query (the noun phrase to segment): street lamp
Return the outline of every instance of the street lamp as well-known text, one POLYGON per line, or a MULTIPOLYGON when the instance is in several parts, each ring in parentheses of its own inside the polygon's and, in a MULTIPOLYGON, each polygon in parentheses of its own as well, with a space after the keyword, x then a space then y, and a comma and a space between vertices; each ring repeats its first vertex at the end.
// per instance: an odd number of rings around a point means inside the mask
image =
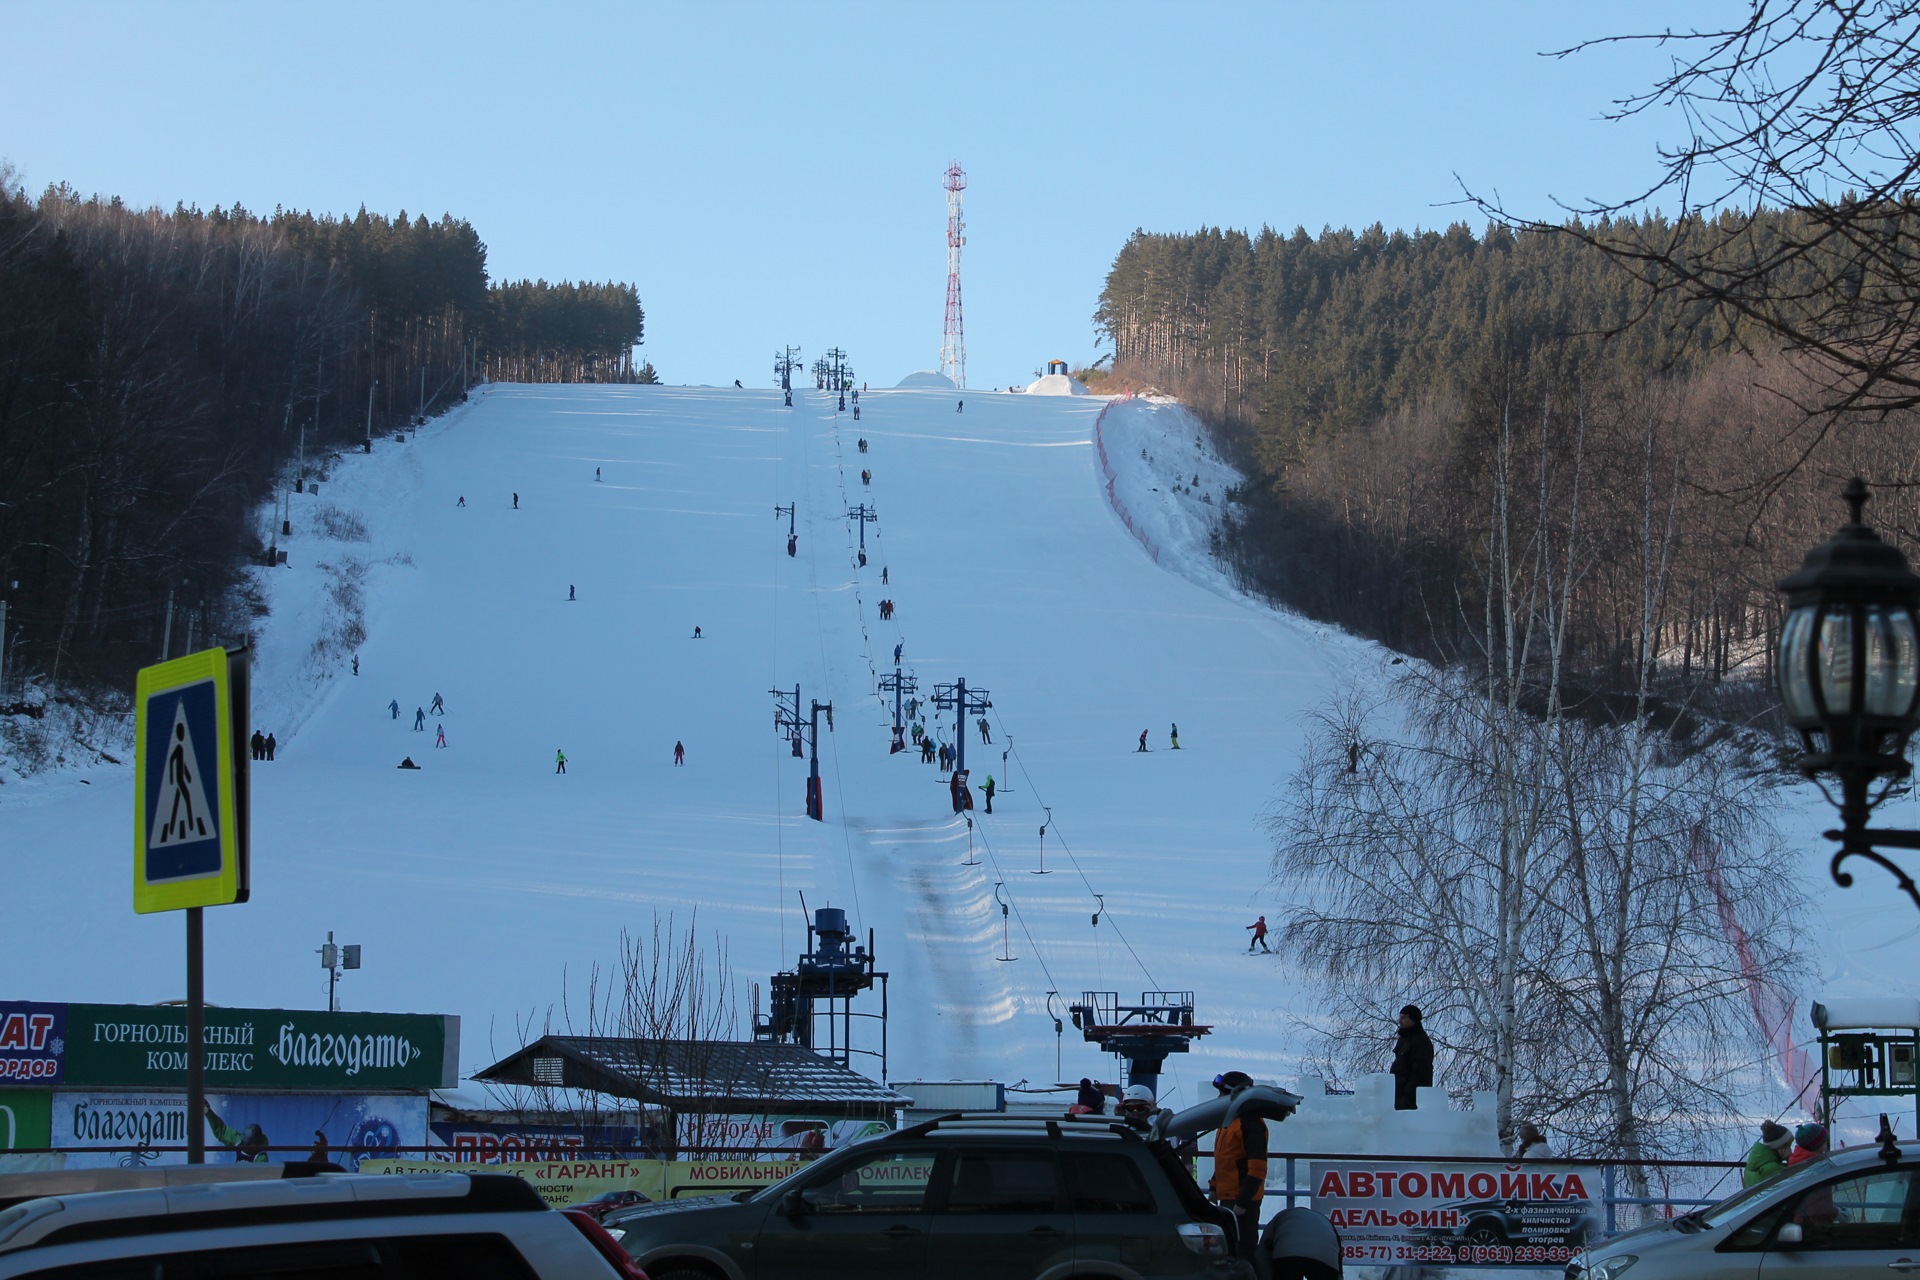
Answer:
POLYGON ((1829 773, 1839 780, 1842 827, 1824 834, 1841 845, 1830 866, 1836 884, 1849 888, 1853 877, 1842 868, 1847 859, 1859 855, 1887 869, 1919 908, 1920 885, 1876 848, 1920 849, 1920 831, 1868 828, 1871 811, 1886 799, 1894 783, 1912 774, 1904 751, 1920 717, 1920 585, 1903 552, 1882 540, 1861 518, 1870 494, 1857 476, 1844 489, 1852 519, 1829 540, 1807 553, 1801 570, 1779 582, 1789 612, 1780 637, 1778 665, 1779 689, 1789 724, 1799 732, 1805 749, 1798 768, 1810 778, 1829 773), (1873 796, 1874 782, 1887 780, 1873 796))

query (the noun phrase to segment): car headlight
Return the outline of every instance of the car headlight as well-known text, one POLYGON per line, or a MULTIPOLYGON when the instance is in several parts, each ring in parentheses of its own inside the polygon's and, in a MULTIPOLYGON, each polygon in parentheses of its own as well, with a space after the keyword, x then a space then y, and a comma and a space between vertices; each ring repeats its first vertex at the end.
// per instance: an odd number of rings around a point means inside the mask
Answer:
POLYGON ((1588 1280, 1616 1280, 1637 1263, 1637 1255, 1618 1255, 1591 1265, 1586 1274, 1588 1280))

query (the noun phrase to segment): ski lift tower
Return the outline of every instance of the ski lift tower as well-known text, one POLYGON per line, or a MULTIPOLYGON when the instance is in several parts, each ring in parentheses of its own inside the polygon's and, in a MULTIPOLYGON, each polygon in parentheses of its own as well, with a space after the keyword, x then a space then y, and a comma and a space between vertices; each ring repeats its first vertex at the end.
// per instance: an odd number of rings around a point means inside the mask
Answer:
POLYGON ((876 971, 872 930, 866 946, 854 945, 844 910, 827 907, 816 910, 808 927, 808 949, 793 969, 771 976, 770 1013, 763 1019, 755 1008, 753 1022, 755 1040, 792 1042, 815 1051, 849 1068, 855 1052, 879 1058, 882 1079, 886 1078, 887 1048, 887 972, 876 971), (879 1050, 853 1048, 853 1018, 875 1018, 880 1024, 879 1050), (853 998, 877 986, 881 993, 881 1010, 877 1013, 854 1013, 853 998), (820 1043, 820 1021, 825 1020, 825 1044, 820 1043))
POLYGON ((1192 1041, 1210 1033, 1211 1026, 1194 1023, 1194 993, 1190 991, 1144 991, 1138 1003, 1121 1004, 1117 991, 1086 991, 1081 1001, 1069 1006, 1070 1018, 1085 1040, 1127 1062, 1127 1085, 1143 1085, 1157 1094, 1157 1081, 1167 1055, 1188 1052, 1192 1041))
POLYGON ((966 385, 965 353, 961 295, 961 249, 965 242, 961 194, 967 186, 966 174, 956 160, 949 166, 944 179, 949 216, 947 233, 948 253, 948 273, 943 343, 939 370, 952 380, 956 387, 964 389, 966 385))

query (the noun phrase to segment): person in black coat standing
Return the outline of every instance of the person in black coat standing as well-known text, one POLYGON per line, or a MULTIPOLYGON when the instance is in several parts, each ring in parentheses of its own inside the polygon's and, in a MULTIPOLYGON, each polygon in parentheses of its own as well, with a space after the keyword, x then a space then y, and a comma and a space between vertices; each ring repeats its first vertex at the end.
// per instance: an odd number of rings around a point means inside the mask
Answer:
POLYGON ((1417 1006, 1409 1004, 1400 1011, 1391 1067, 1391 1073, 1395 1080, 1395 1110, 1417 1110, 1416 1089, 1433 1085, 1434 1047, 1423 1027, 1422 1012, 1417 1006))

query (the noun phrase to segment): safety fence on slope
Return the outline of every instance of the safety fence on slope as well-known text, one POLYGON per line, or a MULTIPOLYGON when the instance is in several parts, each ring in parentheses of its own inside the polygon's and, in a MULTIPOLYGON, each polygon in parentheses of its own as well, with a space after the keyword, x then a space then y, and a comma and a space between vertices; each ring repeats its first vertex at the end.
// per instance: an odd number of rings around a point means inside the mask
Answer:
POLYGON ((1155 563, 1159 563, 1160 555, 1159 549, 1133 518, 1125 502, 1116 492, 1117 473, 1111 463, 1104 443, 1103 426, 1108 412, 1115 404, 1124 403, 1135 398, 1134 393, 1129 392, 1124 396, 1107 402, 1096 419, 1094 434, 1097 454, 1109 503, 1130 533, 1141 543, 1155 563))

